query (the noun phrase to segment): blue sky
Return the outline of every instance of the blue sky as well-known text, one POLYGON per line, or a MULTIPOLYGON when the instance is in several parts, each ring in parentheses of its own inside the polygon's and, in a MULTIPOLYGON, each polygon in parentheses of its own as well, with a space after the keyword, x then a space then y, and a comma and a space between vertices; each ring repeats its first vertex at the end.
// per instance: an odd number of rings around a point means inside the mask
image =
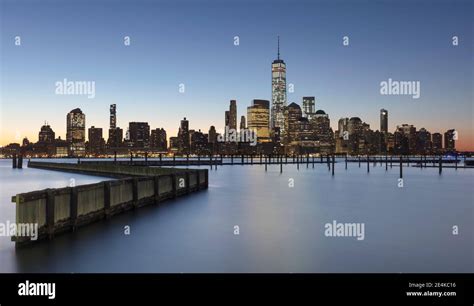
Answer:
POLYGON ((174 135, 182 118, 190 119, 190 128, 207 131, 211 124, 222 130, 224 123, 224 113, 231 99, 237 99, 239 117, 246 114, 246 108, 254 98, 271 99, 271 62, 276 56, 276 36, 281 36, 281 56, 287 64, 287 82, 294 84, 295 92, 287 94, 289 102, 301 103, 302 96, 316 96, 316 108, 328 112, 334 129, 340 117, 359 116, 374 129, 379 129, 379 109, 389 109, 389 130, 404 122, 436 132, 454 128, 458 130, 461 144, 474 150, 473 121, 473 5, 471 1, 231 1, 20 1, 1 0, 1 75, 2 79, 0 145, 14 141, 19 134, 37 142, 37 134, 44 121, 48 121, 59 136, 65 137, 66 113, 79 106, 86 114, 86 123, 108 129, 108 105, 117 103, 118 125, 125 129, 129 121, 148 121, 152 128, 164 127, 170 136, 174 135), (380 82, 388 79, 421 81, 421 97, 417 100, 407 96, 383 96, 379 94, 380 82), (79 96, 55 96, 55 81, 70 80, 87 80, 96 82, 96 99, 79 96), (123 36, 131 36, 131 46, 123 46, 123 36), (459 36, 459 46, 452 46, 452 35, 459 36), (14 46, 14 38, 21 35, 22 46, 14 46), (343 46, 342 37, 348 35, 350 46, 343 46), (178 93, 179 83, 185 84, 185 93, 178 93), (234 36, 240 36, 240 46, 234 46, 234 36))

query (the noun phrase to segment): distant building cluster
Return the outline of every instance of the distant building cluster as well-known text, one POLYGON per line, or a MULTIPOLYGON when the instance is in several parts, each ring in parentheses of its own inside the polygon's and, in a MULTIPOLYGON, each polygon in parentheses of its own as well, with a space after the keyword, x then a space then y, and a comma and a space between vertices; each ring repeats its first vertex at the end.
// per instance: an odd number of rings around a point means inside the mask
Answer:
POLYGON ((375 131, 371 130, 369 124, 365 123, 358 117, 344 118, 339 119, 335 140, 336 142, 335 153, 362 154, 377 154, 414 155, 435 154, 455 152, 455 141, 457 137, 455 130, 451 129, 444 133, 444 148, 443 145, 443 136, 439 133, 431 133, 424 128, 417 130, 414 125, 404 124, 397 126, 393 133, 388 132, 388 111, 384 109, 380 109, 380 130, 375 131))
POLYGON ((255 98, 247 108, 246 117, 241 115, 238 127, 237 100, 231 100, 224 118, 225 129, 222 134, 217 132, 215 127, 211 126, 207 133, 190 129, 189 121, 185 118, 180 123, 177 135, 169 138, 169 145, 166 131, 162 128, 150 129, 148 122, 130 122, 124 136, 123 129, 117 126, 117 111, 116 104, 110 105, 110 123, 107 140, 104 139, 102 128, 91 126, 87 132, 88 139, 86 142, 86 115, 78 108, 71 110, 66 117, 66 139, 57 138, 52 128, 46 122, 40 129, 37 143, 32 143, 26 137, 21 144, 13 143, 1 148, 1 153, 7 156, 16 153, 34 157, 71 157, 123 155, 133 152, 188 154, 288 154, 321 154, 344 153, 355 155, 378 154, 437 154, 455 151, 456 131, 452 129, 443 134, 431 133, 424 128, 417 130, 415 126, 407 124, 398 125, 393 133, 388 131, 388 110, 380 109, 380 129, 375 131, 358 117, 344 118, 339 119, 336 132, 331 129, 329 116, 324 110, 316 110, 316 100, 314 96, 302 96, 302 107, 296 103, 287 104, 286 64, 280 57, 279 39, 278 41, 278 55, 271 65, 272 79, 272 92, 271 101, 255 98))

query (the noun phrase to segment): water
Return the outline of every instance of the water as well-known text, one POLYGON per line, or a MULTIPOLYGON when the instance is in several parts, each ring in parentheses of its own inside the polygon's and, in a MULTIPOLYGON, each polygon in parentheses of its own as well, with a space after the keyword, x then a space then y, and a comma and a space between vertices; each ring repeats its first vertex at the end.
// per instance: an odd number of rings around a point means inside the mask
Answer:
MULTIPOLYGON (((9 238, 0 238, 0 272, 473 272, 473 239, 474 169, 445 169, 440 177, 437 168, 420 169, 404 167, 404 188, 398 188, 398 166, 386 172, 384 166, 371 167, 370 173, 366 173, 366 164, 350 163, 346 172, 343 163, 338 163, 333 178, 325 164, 312 166, 300 165, 299 172, 294 165, 286 165, 281 175, 279 165, 269 166, 266 173, 263 166, 224 166, 209 172, 209 189, 156 206, 144 207, 57 237, 22 249, 15 249, 9 238), (324 224, 333 222, 363 222, 365 226, 365 239, 360 241, 349 237, 332 238, 324 236, 324 224), (452 235, 453 225, 459 226, 459 235, 452 235), (130 235, 124 235, 124 226, 130 226, 130 235), (235 225, 239 226, 240 234, 234 235, 235 225), (294 179, 294 187, 289 187, 290 179, 294 179)), ((1 187, 0 194, 0 222, 14 219, 14 203, 10 203, 10 197, 17 193, 46 188, 67 186, 73 177, 78 185, 100 181, 104 178, 35 169, 11 170, 11 160, 0 160, 1 187)))

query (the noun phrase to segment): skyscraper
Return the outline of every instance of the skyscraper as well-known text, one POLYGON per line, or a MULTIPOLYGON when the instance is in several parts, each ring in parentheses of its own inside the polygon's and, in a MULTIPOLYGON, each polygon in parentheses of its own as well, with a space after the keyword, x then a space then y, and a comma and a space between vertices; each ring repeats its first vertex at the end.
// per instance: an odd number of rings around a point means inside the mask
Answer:
POLYGON ((39 133, 39 142, 43 142, 50 143, 54 142, 55 138, 55 133, 49 125, 45 123, 46 124, 42 126, 39 133))
POLYGON ((110 107, 110 129, 115 129, 116 127, 116 104, 111 104, 110 107))
POLYGON ((200 129, 199 131, 194 131, 191 135, 190 140, 191 152, 195 153, 196 154, 202 154, 206 152, 207 152, 208 142, 208 135, 202 133, 200 129))
POLYGON ((308 118, 306 119, 311 120, 315 113, 315 97, 303 97, 303 117, 308 118))
POLYGON ((225 127, 229 127, 230 123, 230 111, 225 111, 225 127))
POLYGON ((97 128, 93 126, 88 129, 88 149, 89 153, 97 155, 97 154, 101 154, 104 153, 105 146, 105 142, 103 138, 102 128, 97 128))
POLYGON ((443 149, 442 142, 442 135, 439 133, 433 133, 432 136, 432 149, 433 153, 438 153, 442 152, 442 147, 443 149))
POLYGON ((381 109, 380 112, 380 131, 383 133, 387 133, 388 131, 388 111, 384 109, 381 109))
POLYGON ((432 147, 431 138, 431 133, 424 128, 421 128, 420 130, 416 132, 416 149, 415 153, 418 154, 423 154, 430 153, 432 147))
POLYGON ((149 147, 150 133, 150 127, 148 123, 146 122, 130 122, 129 125, 129 139, 133 148, 145 148, 149 147))
POLYGON ((118 127, 117 126, 116 104, 111 104, 110 107, 110 123, 107 144, 109 148, 117 148, 121 146, 122 146, 123 136, 123 130, 118 127))
POLYGON ((240 124, 240 130, 242 130, 246 129, 246 120, 245 116, 242 115, 241 117, 240 124))
POLYGON ((325 150, 330 150, 333 142, 334 135, 332 130, 330 126, 330 122, 329 115, 323 110, 317 110, 313 116, 310 122, 312 126, 312 130, 313 130, 316 137, 320 142, 321 150, 324 145, 326 147, 325 150))
POLYGON ((285 125, 284 129, 286 132, 284 138, 284 143, 287 145, 291 144, 291 142, 297 141, 299 129, 299 120, 302 116, 302 112, 300 106, 293 102, 287 107, 285 107, 285 122, 284 120, 285 125))
POLYGON ((450 152, 455 151, 455 133, 456 133, 454 129, 450 129, 444 133, 444 150, 450 152))
POLYGON ((347 146, 350 153, 353 154, 362 154, 367 152, 363 152, 363 147, 360 142, 363 142, 363 134, 364 126, 362 120, 358 117, 351 117, 348 122, 347 125, 348 136, 349 136, 348 142, 347 146))
POLYGON ((414 153, 416 150, 416 129, 413 125, 407 124, 402 124, 401 126, 397 126, 396 145, 399 151, 399 154, 407 154, 414 153))
POLYGON ((278 36, 278 54, 277 59, 273 61, 272 66, 272 96, 271 119, 271 129, 279 128, 281 135, 285 135, 284 124, 285 120, 284 113, 284 108, 287 104, 286 87, 286 65, 284 61, 280 59, 279 38, 278 36))
POLYGON ((211 126, 208 133, 208 142, 213 144, 217 142, 217 134, 216 130, 214 126, 211 126))
POLYGON ((77 108, 67 113, 67 134, 66 136, 69 147, 69 156, 85 156, 85 114, 82 113, 81 109, 77 108))
POLYGON ((109 129, 109 137, 107 143, 108 147, 111 148, 117 148, 122 146, 123 140, 123 131, 121 128, 117 127, 114 129, 109 129))
POLYGON ((151 148, 161 151, 166 151, 167 147, 167 136, 166 131, 162 128, 158 128, 151 131, 150 142, 151 148))
POLYGON ((230 100, 230 103, 228 117, 228 125, 229 129, 233 129, 236 130, 237 128, 237 109, 236 100, 230 100))
POLYGON ((181 122, 180 127, 178 133, 179 149, 180 153, 187 154, 190 152, 190 142, 189 125, 189 121, 187 121, 185 116, 184 118, 181 122))
POLYGON ((251 106, 247 107, 247 127, 256 133, 258 142, 270 142, 269 124, 270 119, 269 100, 262 100, 254 99, 251 106))

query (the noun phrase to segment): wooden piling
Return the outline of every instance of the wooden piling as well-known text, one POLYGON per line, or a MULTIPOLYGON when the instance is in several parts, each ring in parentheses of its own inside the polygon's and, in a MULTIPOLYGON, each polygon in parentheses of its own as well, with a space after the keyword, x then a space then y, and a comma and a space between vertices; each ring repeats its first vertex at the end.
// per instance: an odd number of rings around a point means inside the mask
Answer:
POLYGON ((399 169, 400 167, 400 173, 399 177, 402 178, 403 178, 403 158, 401 154, 400 156, 400 164, 399 169))
POLYGON ((46 192, 46 225, 48 238, 50 239, 54 238, 54 234, 55 212, 55 195, 52 189, 47 189, 46 192))
POLYGON ((439 172, 440 176, 442 173, 442 166, 443 168, 442 164, 443 160, 442 159, 442 155, 440 155, 439 158, 439 172))
POLYGON ((18 169, 22 169, 23 161, 23 156, 21 153, 18 158, 18 163, 17 167, 18 169))
POLYGON ((15 154, 13 154, 12 161, 12 167, 13 169, 17 168, 17 155, 15 154))
POLYGON ((370 163, 369 156, 367 153, 367 173, 371 172, 370 171, 370 163))
POLYGON ((336 155, 332 154, 332 176, 334 176, 335 172, 335 156, 336 155))

